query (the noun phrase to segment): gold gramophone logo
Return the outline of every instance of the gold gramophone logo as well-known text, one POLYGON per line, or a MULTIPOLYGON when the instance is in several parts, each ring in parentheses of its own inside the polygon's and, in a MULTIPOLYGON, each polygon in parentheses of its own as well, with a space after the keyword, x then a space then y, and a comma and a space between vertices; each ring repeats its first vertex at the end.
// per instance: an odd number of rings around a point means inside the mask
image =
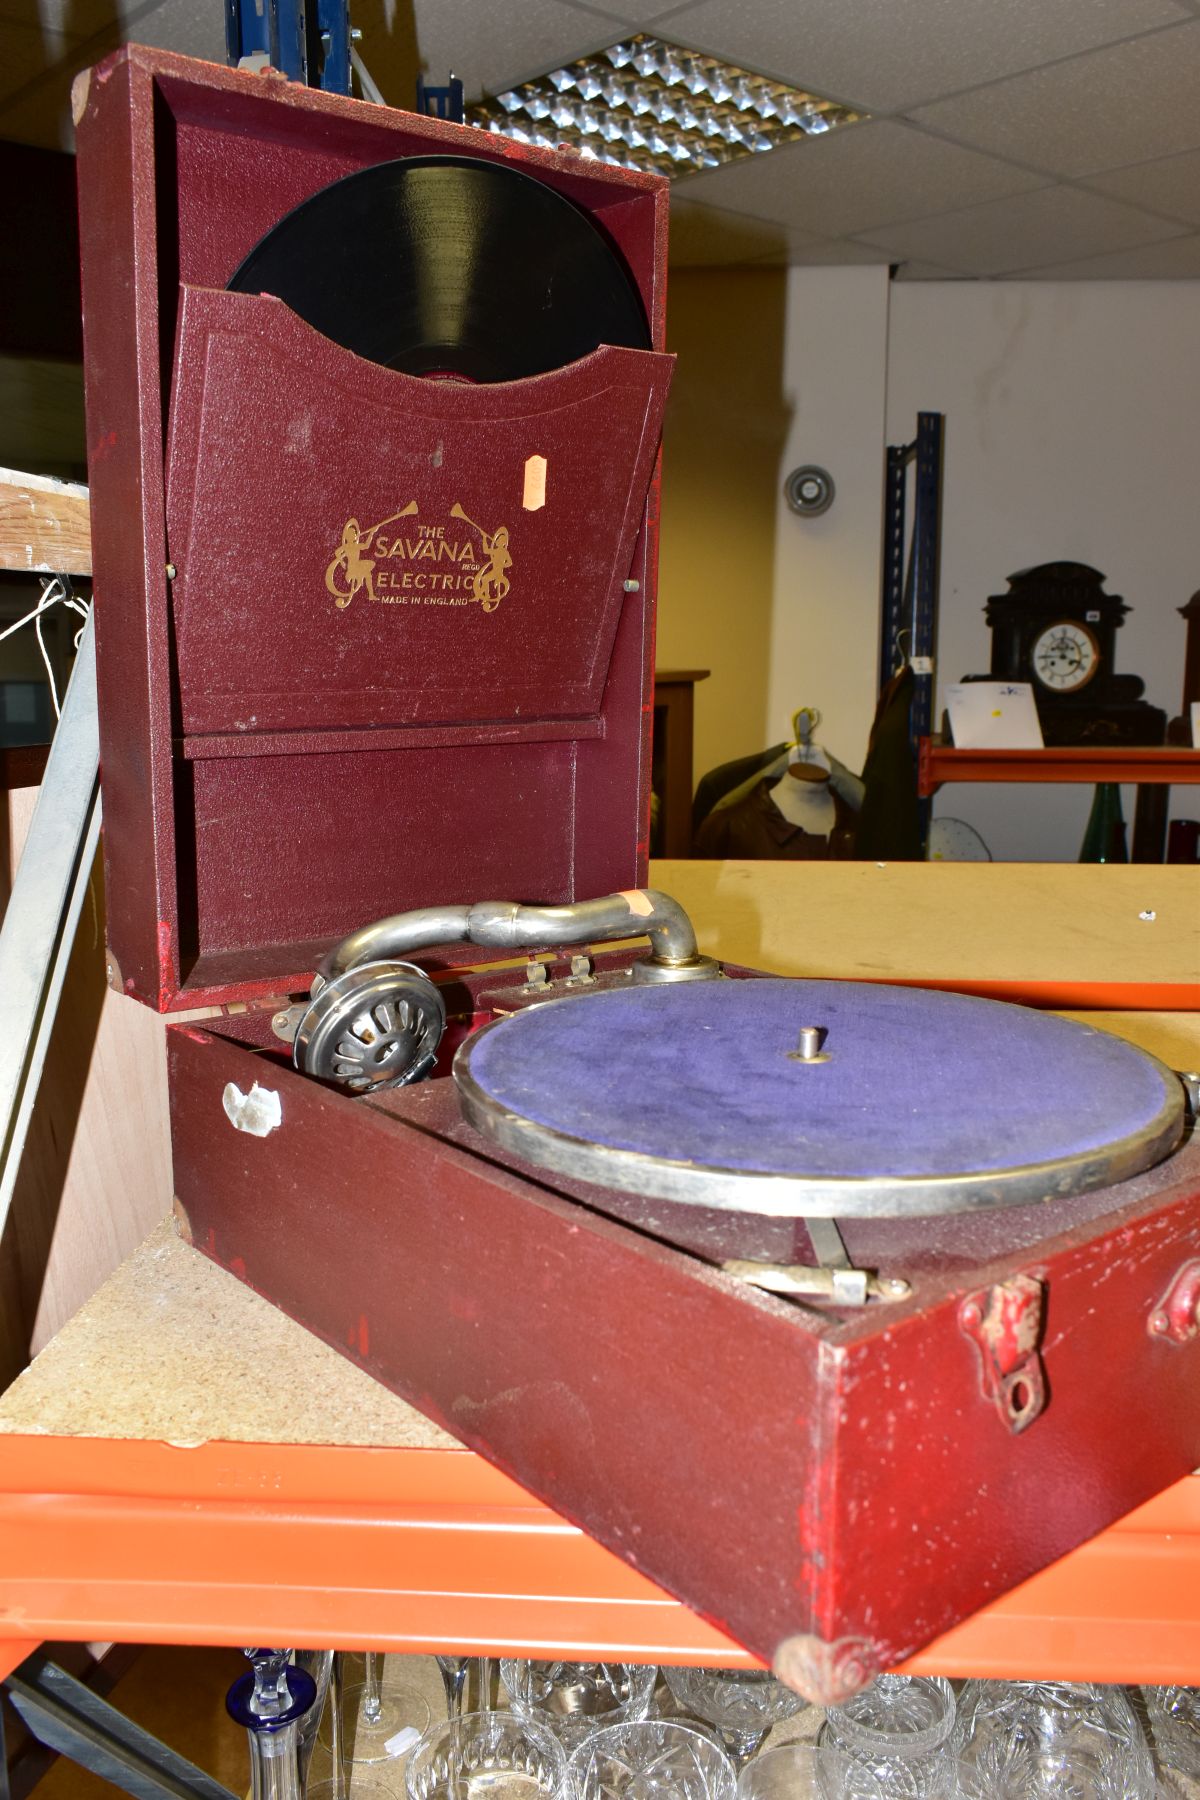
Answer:
POLYGON ((493 613, 510 590, 509 572, 513 567, 509 528, 502 524, 489 531, 473 520, 456 500, 448 517, 469 527, 468 533, 457 535, 452 526, 417 522, 419 509, 415 499, 365 530, 354 516, 346 520, 325 574, 325 584, 337 607, 344 611, 360 594, 374 603, 403 605, 466 606, 478 603, 484 612, 493 613))

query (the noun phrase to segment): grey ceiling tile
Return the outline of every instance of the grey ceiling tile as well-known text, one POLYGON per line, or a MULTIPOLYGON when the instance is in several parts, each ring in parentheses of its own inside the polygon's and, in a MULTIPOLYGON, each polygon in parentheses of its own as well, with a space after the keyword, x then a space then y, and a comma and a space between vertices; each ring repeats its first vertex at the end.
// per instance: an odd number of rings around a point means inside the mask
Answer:
POLYGON ((577 5, 581 11, 609 19, 618 24, 643 30, 653 28, 657 34, 660 29, 663 36, 670 38, 669 23, 674 15, 687 10, 686 0, 658 0, 568 0, 568 4, 577 5))
POLYGON ((669 21, 671 38, 879 113, 905 110, 924 101, 1103 45, 1191 16, 1177 0, 803 0, 753 0, 699 0, 669 21))
POLYGON ((844 239, 817 238, 810 233, 773 223, 672 198, 669 245, 671 267, 808 266, 875 264, 889 260, 886 252, 844 239))
MULTIPOLYGON (((555 0, 412 0, 416 49, 431 81, 440 83, 451 69, 462 79, 468 100, 478 98, 482 91, 498 92, 615 41, 620 35, 607 20, 555 0)), ((409 11, 409 0, 391 0, 385 9, 395 31, 409 11)), ((367 65, 373 72, 368 31, 364 25, 362 48, 367 65)))
POLYGON ((903 260, 895 268, 894 279, 898 281, 936 281, 953 280, 960 281, 965 278, 959 273, 936 263, 922 261, 917 259, 903 260))
POLYGON ((1088 186, 1113 197, 1200 225, 1200 149, 1091 177, 1088 186))
POLYGON ((1161 157, 1200 146, 1200 19, 1186 23, 919 109, 912 115, 920 122, 959 141, 1066 176, 1080 176, 1161 157))
POLYGON ((1030 278, 1046 280, 1141 280, 1200 279, 1200 235, 1194 235, 1075 261, 1041 268, 1031 273, 1030 278))
POLYGON ((699 201, 767 217, 828 237, 865 234, 881 224, 947 211, 1046 185, 1044 178, 923 133, 899 122, 883 121, 835 129, 826 136, 802 140, 785 148, 676 182, 676 192, 699 201))
POLYGON ((36 25, 5 23, 2 28, 2 53, 0 57, 0 106, 53 69, 73 48, 71 42, 53 31, 43 30, 36 25))
POLYGON ((794 267, 887 265, 892 259, 885 250, 848 239, 823 239, 807 242, 801 238, 788 245, 787 263, 794 267))
POLYGON ((786 227, 715 208, 677 200, 673 196, 670 210, 669 253, 671 265, 680 267, 727 266, 776 258, 786 263, 789 235, 786 227))
POLYGON ((0 53, 6 61, 8 54, 7 24, 12 21, 29 25, 35 15, 40 26, 72 41, 83 40, 117 19, 117 0, 41 0, 39 5, 23 5, 20 0, 0 0, 0 33, 4 33, 0 53))
POLYGON ((223 9, 215 7, 207 0, 163 0, 137 19, 135 29, 124 34, 127 38, 152 48, 168 49, 205 60, 223 63, 227 59, 223 9))
POLYGON ((1006 274, 1119 250, 1183 234, 1184 228, 1156 218, 1118 202, 1074 188, 1058 186, 968 209, 870 232, 870 242, 895 252, 898 257, 933 261, 967 274, 982 276, 1006 274))
POLYGON ((98 59, 103 52, 97 51, 94 55, 90 52, 84 59, 59 63, 48 74, 0 106, 0 138, 48 149, 74 150, 74 130, 70 108, 71 85, 77 68, 98 59))

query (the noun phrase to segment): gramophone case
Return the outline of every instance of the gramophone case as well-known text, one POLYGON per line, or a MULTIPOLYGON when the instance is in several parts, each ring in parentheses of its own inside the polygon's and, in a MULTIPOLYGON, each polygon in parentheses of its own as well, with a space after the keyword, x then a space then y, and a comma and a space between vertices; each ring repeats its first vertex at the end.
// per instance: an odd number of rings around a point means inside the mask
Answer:
MULTIPOLYGON (((271 1025, 335 940, 382 913, 493 897, 564 902, 645 882, 658 432, 671 362, 662 353, 666 189, 660 180, 136 48, 85 77, 77 108, 112 981, 160 1011, 217 1003, 225 1016, 168 1030, 172 1136, 179 1229, 196 1245, 823 1702, 845 1695, 1200 1463, 1200 1147, 1186 1143, 1148 1173, 1065 1200, 929 1219, 840 1221, 852 1261, 896 1278, 887 1302, 801 1304, 763 1292, 723 1269, 730 1245, 649 1228, 608 1192, 530 1168, 467 1125, 444 1056, 433 1079, 359 1100, 295 1072, 271 1025), (393 158, 434 154, 482 158, 519 169, 585 210, 628 269, 645 308, 652 349, 602 348, 564 367, 511 383, 426 382, 353 356, 271 297, 226 291, 237 264, 292 207, 344 175, 393 158), (361 533, 416 505, 372 540, 372 575, 440 563, 409 546, 507 541, 506 590, 489 612, 491 558, 461 606, 390 605, 362 576, 361 533), (262 1136, 236 1127, 239 1102, 257 1084, 279 1103, 262 1136)), ((462 946, 422 959, 443 985, 452 1051, 527 979, 462 946)), ((752 1254, 812 1261, 805 1227, 786 1220, 752 1254)), ((596 957, 600 973, 629 965, 617 948, 596 957)))

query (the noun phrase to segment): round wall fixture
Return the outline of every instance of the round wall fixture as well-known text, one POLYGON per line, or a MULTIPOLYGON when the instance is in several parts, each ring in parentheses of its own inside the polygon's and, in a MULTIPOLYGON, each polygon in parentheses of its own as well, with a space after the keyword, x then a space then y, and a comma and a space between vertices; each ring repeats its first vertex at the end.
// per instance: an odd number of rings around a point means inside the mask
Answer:
POLYGON ((805 465, 792 470, 784 482, 784 494, 789 508, 799 516, 814 517, 827 511, 833 503, 836 491, 833 479, 827 470, 815 465, 805 465))

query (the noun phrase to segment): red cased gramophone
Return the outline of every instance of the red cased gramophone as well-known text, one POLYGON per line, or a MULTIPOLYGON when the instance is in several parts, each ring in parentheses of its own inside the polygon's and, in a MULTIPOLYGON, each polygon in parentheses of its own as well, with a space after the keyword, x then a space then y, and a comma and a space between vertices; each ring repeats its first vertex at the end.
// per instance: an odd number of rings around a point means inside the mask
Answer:
POLYGON ((1059 1043, 969 1019, 983 1171, 913 1187, 902 1167, 774 1181, 755 1145, 709 1146, 707 1104, 672 1140, 673 1105, 688 1111, 687 1075, 733 1089, 781 1019, 815 1006, 817 1030, 770 1049, 761 1083, 852 1080, 846 1151, 884 1157, 907 1045, 938 1039, 919 996, 880 1028, 867 990, 750 980, 646 981, 694 960, 645 883, 658 436, 671 363, 663 348, 666 184, 457 128, 134 47, 84 77, 77 103, 111 980, 160 1011, 219 1004, 225 1015, 168 1031, 177 1217, 192 1242, 822 1701, 837 1700, 1200 1462, 1200 1149, 1184 1141, 1182 1087, 1153 1063, 1099 1070, 1094 1105, 1062 1102, 1067 1159, 1005 1144, 1008 1190, 987 1163, 1059 1043), (294 208, 344 176, 398 159, 446 156, 519 171, 582 211, 627 269, 649 320, 649 349, 603 347, 543 374, 496 382, 432 381, 369 361, 321 335, 271 294, 228 291, 241 259, 294 208), (371 1081, 367 1036, 334 1038, 323 1080, 294 1069, 287 1046, 340 973, 330 949, 378 915, 439 908, 456 926, 409 931, 407 977, 449 1020, 433 1078, 390 1088, 371 1081), (538 1016, 601 1038, 595 1084, 556 1040, 517 1101, 487 1059, 541 1030, 538 1016), (648 1152, 565 1127, 542 1103, 574 1085, 667 1137, 648 1152), (1146 1117, 1109 1131, 1091 1115, 1140 1080, 1146 1117), (684 1022, 679 1056, 638 1038, 648 1017, 684 1022), (584 949, 649 927, 667 934, 652 953, 584 949), (536 904, 521 931, 516 908, 467 909, 494 894, 536 904), (860 1052, 844 1056, 863 1006, 873 1019, 860 1052))

